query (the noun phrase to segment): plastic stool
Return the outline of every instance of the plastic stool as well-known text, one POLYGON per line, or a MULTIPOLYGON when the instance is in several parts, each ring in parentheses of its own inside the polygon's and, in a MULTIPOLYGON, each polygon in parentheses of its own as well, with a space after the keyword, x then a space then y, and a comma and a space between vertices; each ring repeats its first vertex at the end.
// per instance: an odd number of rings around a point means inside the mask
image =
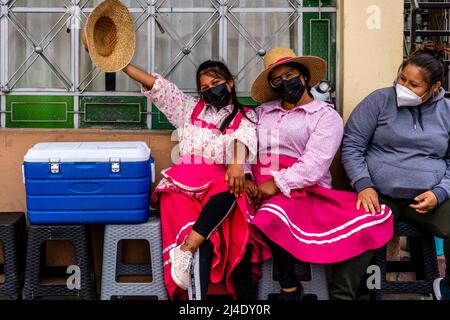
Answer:
POLYGON ((118 225, 106 225, 105 228, 101 290, 101 300, 109 300, 115 296, 155 296, 162 300, 166 300, 168 297, 164 281, 162 255, 162 250, 161 227, 159 217, 152 216, 146 223, 142 224, 118 225), (138 240, 136 239, 147 240, 149 243, 151 262, 151 269, 142 265, 122 265, 120 240, 138 240), (131 283, 117 282, 117 277, 125 275, 149 275, 150 273, 152 277, 152 282, 148 283, 131 283))
MULTIPOLYGON (((25 286, 23 292, 23 298, 26 300, 32 300, 37 298, 93 300, 96 298, 95 291, 95 278, 93 269, 89 230, 87 225, 31 225, 29 229, 25 277, 25 286), (53 285, 40 283, 40 276, 44 269, 44 263, 45 257, 42 244, 48 241, 56 241, 69 241, 73 244, 75 253, 75 265, 79 267, 80 273, 79 289, 75 288, 70 288, 65 284, 59 284, 53 285)), ((62 273, 67 278, 72 275, 63 270, 62 273)))
MULTIPOLYGON (((328 300, 329 298, 325 267, 322 265, 299 262, 296 266, 296 274, 301 276, 310 274, 311 280, 309 281, 301 281, 302 287, 303 285, 305 295, 312 295, 318 298, 316 300, 328 300)), ((258 300, 268 300, 270 294, 279 294, 281 288, 278 281, 274 280, 273 276, 274 274, 274 269, 273 260, 272 259, 265 261, 262 265, 262 277, 259 282, 258 287, 258 300)))
POLYGON ((386 246, 376 251, 375 256, 376 265, 380 266, 381 276, 381 289, 375 291, 375 298, 380 301, 384 294, 429 294, 433 292, 433 280, 439 277, 435 244, 434 238, 430 235, 423 232, 407 222, 399 222, 395 224, 394 232, 394 236, 407 236, 410 249, 410 261, 386 261, 386 246), (386 272, 416 272, 418 280, 410 281, 387 281, 386 276, 386 272))
POLYGON ((26 222, 24 213, 16 212, 12 213, 0 213, 0 246, 3 245, 3 252, 4 260, 0 267, 3 271, 4 275, 4 279, 3 283, 0 283, 0 295, 8 296, 12 300, 16 300, 20 299, 22 286, 25 261, 26 231, 26 222))

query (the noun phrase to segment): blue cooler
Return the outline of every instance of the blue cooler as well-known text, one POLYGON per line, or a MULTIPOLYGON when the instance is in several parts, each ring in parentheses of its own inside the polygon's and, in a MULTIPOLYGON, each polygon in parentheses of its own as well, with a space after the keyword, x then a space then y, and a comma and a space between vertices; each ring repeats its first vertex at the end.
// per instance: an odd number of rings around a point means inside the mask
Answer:
POLYGON ((25 154, 23 166, 28 215, 29 222, 36 224, 65 224, 74 223, 79 224, 102 223, 141 223, 147 221, 149 215, 150 199, 150 187, 151 181, 154 177, 154 163, 148 147, 145 142, 73 142, 68 143, 38 143, 25 154))

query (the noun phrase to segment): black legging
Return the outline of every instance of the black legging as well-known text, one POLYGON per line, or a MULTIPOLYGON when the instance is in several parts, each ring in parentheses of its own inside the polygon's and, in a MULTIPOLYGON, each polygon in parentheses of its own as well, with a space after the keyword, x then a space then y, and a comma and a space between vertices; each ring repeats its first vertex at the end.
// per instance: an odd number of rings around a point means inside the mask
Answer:
POLYGON ((281 288, 288 288, 299 287, 300 283, 296 275, 295 270, 295 263, 296 259, 288 252, 284 249, 272 241, 267 237, 265 237, 265 241, 272 251, 273 261, 279 273, 279 281, 281 288))
MULTIPOLYGON (((189 289, 189 298, 193 300, 206 300, 210 281, 211 268, 211 264, 213 253, 213 244, 207 239, 200 247, 194 258, 194 269, 191 275, 191 286, 189 289)), ((250 244, 247 248, 244 256, 240 262, 233 271, 232 276, 236 291, 236 295, 237 300, 257 300, 257 283, 252 278, 252 273, 251 256, 252 250, 250 244)))
POLYGON ((204 237, 208 239, 211 234, 220 224, 226 217, 230 213, 234 206, 236 201, 235 195, 228 191, 221 193, 217 194, 211 197, 207 202, 200 213, 199 217, 196 222, 193 226, 193 230, 197 232, 204 237))
MULTIPOLYGON (((235 205, 236 199, 234 194, 227 191, 215 195, 211 197, 202 210, 199 217, 192 229, 207 239, 208 239, 212 233, 221 223, 231 211, 235 205)), ((191 285, 189 289, 190 299, 196 300, 206 300, 210 278, 211 264, 213 253, 213 245, 209 240, 205 240, 194 256, 194 267, 191 276, 191 285)), ((248 249, 245 255, 241 262, 233 272, 233 277, 237 293, 238 300, 252 300, 256 299, 256 285, 251 279, 251 263, 250 259, 251 253, 248 249)))

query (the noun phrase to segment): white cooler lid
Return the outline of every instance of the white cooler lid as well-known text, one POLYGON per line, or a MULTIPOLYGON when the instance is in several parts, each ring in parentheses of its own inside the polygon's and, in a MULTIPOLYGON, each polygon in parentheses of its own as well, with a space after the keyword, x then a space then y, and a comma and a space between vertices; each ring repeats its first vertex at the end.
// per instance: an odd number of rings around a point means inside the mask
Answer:
POLYGON ((66 162, 108 162, 112 160, 124 162, 132 162, 147 161, 150 156, 150 150, 146 143, 141 141, 135 141, 131 142, 69 142, 39 143, 29 149, 24 158, 24 162, 47 162, 51 161, 66 162))

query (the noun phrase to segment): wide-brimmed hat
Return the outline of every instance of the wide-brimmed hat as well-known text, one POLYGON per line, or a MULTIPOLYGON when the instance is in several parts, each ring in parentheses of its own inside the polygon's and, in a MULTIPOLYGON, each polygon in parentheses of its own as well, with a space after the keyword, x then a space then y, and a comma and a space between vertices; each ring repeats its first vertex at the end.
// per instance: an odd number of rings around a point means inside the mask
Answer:
POLYGON ((133 19, 126 6, 118 0, 103 0, 92 12, 89 16, 84 30, 82 35, 87 45, 87 49, 94 64, 102 70, 106 72, 115 72, 120 70, 130 63, 133 57, 135 50, 135 35, 133 19))
POLYGON ((252 85, 251 92, 252 99, 259 103, 263 103, 275 100, 279 98, 277 94, 270 85, 269 80, 270 73, 276 66, 287 63, 297 63, 302 65, 309 70, 310 75, 308 85, 313 86, 319 82, 325 76, 327 69, 327 65, 326 61, 319 57, 315 56, 298 56, 294 51, 289 48, 283 47, 277 47, 269 50, 264 57, 264 71, 260 73, 252 85))

